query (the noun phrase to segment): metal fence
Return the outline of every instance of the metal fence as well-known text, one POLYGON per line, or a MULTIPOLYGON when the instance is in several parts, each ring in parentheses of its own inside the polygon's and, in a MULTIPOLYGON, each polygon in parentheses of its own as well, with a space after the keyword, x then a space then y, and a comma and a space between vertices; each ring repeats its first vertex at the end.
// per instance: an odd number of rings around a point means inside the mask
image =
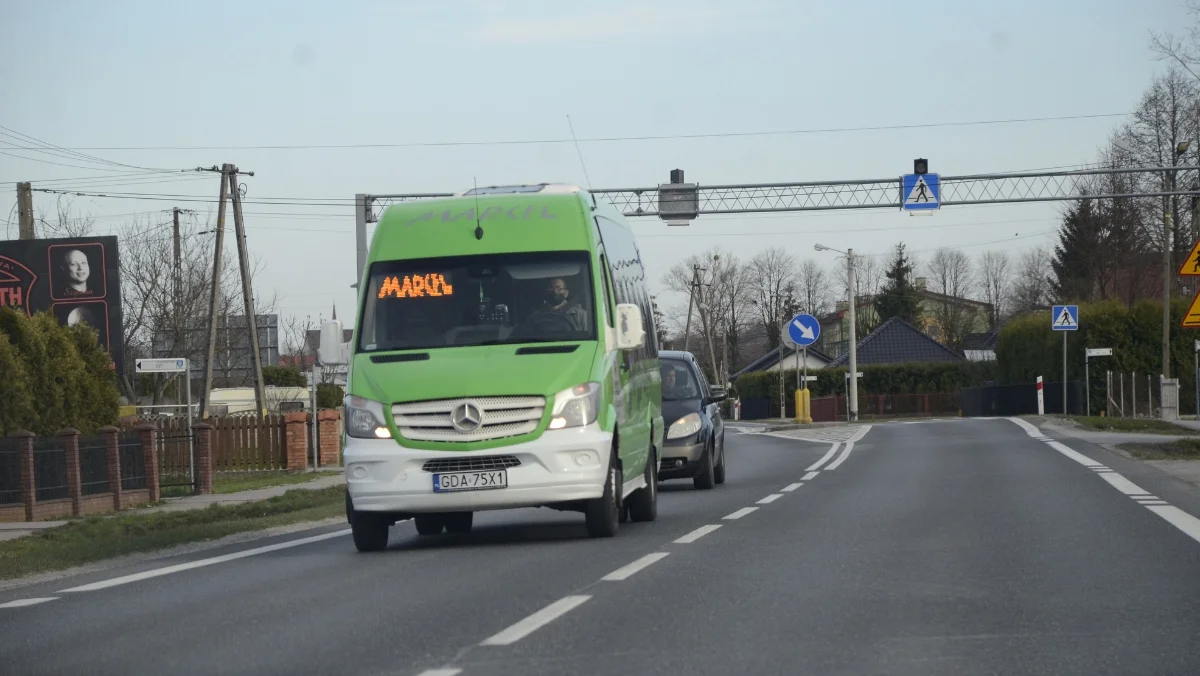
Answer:
POLYGON ((0 438, 0 505, 20 504, 23 502, 21 490, 20 471, 20 454, 19 447, 14 440, 7 438, 0 438))
POLYGON ((78 441, 79 447, 79 462, 81 489, 81 494, 85 496, 106 493, 110 492, 107 439, 101 435, 95 437, 80 437, 78 441))
POLYGON ((147 488, 147 480, 145 468, 145 450, 140 434, 127 432, 120 435, 118 439, 118 453, 119 457, 121 482, 123 490, 134 490, 147 488))
POLYGON ((70 498, 67 474, 67 452, 61 439, 52 437, 38 437, 33 442, 35 497, 38 502, 62 499, 70 498))

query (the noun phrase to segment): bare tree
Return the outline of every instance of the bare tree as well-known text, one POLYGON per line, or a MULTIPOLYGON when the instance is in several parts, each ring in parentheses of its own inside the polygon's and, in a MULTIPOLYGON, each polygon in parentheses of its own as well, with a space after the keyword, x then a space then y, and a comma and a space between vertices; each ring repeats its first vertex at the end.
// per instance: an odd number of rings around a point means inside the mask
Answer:
POLYGON ((1192 21, 1187 37, 1183 37, 1169 33, 1151 33, 1151 49, 1159 58, 1176 64, 1188 72, 1194 78, 1200 82, 1200 0, 1186 0, 1184 6, 1192 21))
POLYGON ((829 311, 831 305, 832 291, 829 275, 825 269, 813 259, 806 259, 800 264, 798 279, 798 296, 800 311, 819 316, 829 311))
POLYGON ((689 349, 699 356, 702 363, 707 362, 714 377, 719 378, 731 372, 731 364, 741 362, 742 339, 748 327, 747 307, 751 292, 749 282, 751 277, 747 268, 738 258, 718 248, 714 248, 702 254, 691 256, 673 266, 663 277, 663 284, 684 298, 691 292, 694 266, 701 267, 700 281, 702 286, 697 289, 692 306, 693 317, 689 328, 686 315, 689 305, 686 300, 671 309, 673 334, 682 338, 686 329, 690 328, 689 349))
POLYGON ((55 220, 50 220, 47 213, 44 209, 40 209, 36 220, 40 225, 42 234, 49 238, 68 238, 85 237, 91 235, 96 220, 91 214, 76 214, 73 205, 73 201, 69 196, 59 195, 55 205, 55 220))
POLYGON ((934 253, 927 266, 930 290, 949 298, 930 302, 929 313, 937 324, 942 342, 953 347, 960 346, 964 337, 970 332, 975 322, 975 310, 968 304, 956 301, 967 298, 974 281, 974 276, 969 258, 960 249, 941 248, 934 253))
POLYGON ((990 329, 996 330, 1006 315, 1012 283, 1011 264, 1006 252, 988 251, 982 252, 978 264, 979 271, 978 280, 982 297, 992 308, 991 315, 989 319, 990 329))
POLYGON ((1049 254, 1043 247, 1027 249, 1021 256, 1017 266, 1017 270, 1012 288, 1010 307, 1012 314, 1022 314, 1045 309, 1050 303, 1050 291, 1049 272, 1051 268, 1049 254))
POLYGON ((781 247, 772 247, 762 251, 751 259, 749 266, 752 275, 749 286, 767 341, 768 349, 774 349, 780 345, 780 329, 797 303, 798 296, 797 263, 796 258, 781 247))

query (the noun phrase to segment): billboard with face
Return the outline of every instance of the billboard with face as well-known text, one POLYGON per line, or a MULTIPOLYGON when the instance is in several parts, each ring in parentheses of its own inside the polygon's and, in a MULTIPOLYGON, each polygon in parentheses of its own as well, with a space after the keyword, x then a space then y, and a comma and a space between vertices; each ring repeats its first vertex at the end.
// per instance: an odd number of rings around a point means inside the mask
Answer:
POLYGON ((110 353, 117 368, 123 367, 123 340, 117 238, 112 236, 77 238, 0 241, 0 305, 12 307, 29 315, 42 311, 49 311, 64 325, 86 324, 97 331, 101 345, 110 353))

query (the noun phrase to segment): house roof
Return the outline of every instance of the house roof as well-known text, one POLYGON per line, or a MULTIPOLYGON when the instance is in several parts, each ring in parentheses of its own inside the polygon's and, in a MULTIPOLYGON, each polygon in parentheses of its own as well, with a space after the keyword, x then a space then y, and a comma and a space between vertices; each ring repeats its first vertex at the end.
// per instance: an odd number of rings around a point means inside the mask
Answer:
MULTIPOLYGON (((781 358, 781 354, 785 349, 789 354, 792 349, 781 346, 771 350, 745 367, 730 376, 731 379, 751 372, 762 371, 778 364, 781 358)), ((808 353, 810 357, 814 357, 828 363, 832 361, 832 358, 814 347, 808 346, 808 353)))
MULTIPOLYGON (((933 339, 911 324, 898 317, 894 317, 887 320, 874 331, 859 341, 856 346, 857 365, 910 363, 915 362, 956 362, 964 360, 962 356, 933 339)), ((847 365, 849 354, 845 353, 829 364, 830 369, 847 365)))
POLYGON ((963 351, 972 350, 994 350, 997 344, 997 332, 987 332, 985 333, 971 333, 964 336, 962 347, 963 351))

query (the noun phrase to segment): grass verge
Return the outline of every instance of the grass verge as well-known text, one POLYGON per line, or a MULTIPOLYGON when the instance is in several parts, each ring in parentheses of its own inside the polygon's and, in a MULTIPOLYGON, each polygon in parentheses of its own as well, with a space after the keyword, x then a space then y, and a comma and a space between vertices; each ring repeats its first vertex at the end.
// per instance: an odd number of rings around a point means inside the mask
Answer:
POLYGON ((1122 418, 1091 416, 1072 416, 1068 419, 1077 423, 1084 428, 1101 431, 1124 432, 1136 432, 1186 435, 1195 433, 1193 430, 1160 420, 1150 419, 1122 418))
POLYGON ((64 569, 105 559, 136 553, 153 551, 187 543, 214 539, 237 533, 344 515, 345 486, 335 486, 317 490, 291 490, 282 495, 265 500, 235 505, 213 505, 207 508, 180 512, 118 515, 109 517, 97 516, 72 521, 66 525, 37 532, 28 536, 0 543, 0 579, 10 579, 31 574, 64 569))
MULTIPOLYGON (((270 472, 249 472, 219 473, 214 475, 212 491, 216 494, 225 494, 269 487, 304 483, 336 474, 336 471, 326 471, 291 473, 272 471, 270 472)), ((163 497, 182 497, 193 494, 190 485, 175 485, 161 488, 163 497)), ((186 475, 175 477, 166 477, 169 483, 177 483, 187 481, 186 475)))
POLYGON ((1119 444, 1119 448, 1128 452, 1136 458, 1144 460, 1200 460, 1200 439, 1182 439, 1174 441, 1159 443, 1133 443, 1119 444))

